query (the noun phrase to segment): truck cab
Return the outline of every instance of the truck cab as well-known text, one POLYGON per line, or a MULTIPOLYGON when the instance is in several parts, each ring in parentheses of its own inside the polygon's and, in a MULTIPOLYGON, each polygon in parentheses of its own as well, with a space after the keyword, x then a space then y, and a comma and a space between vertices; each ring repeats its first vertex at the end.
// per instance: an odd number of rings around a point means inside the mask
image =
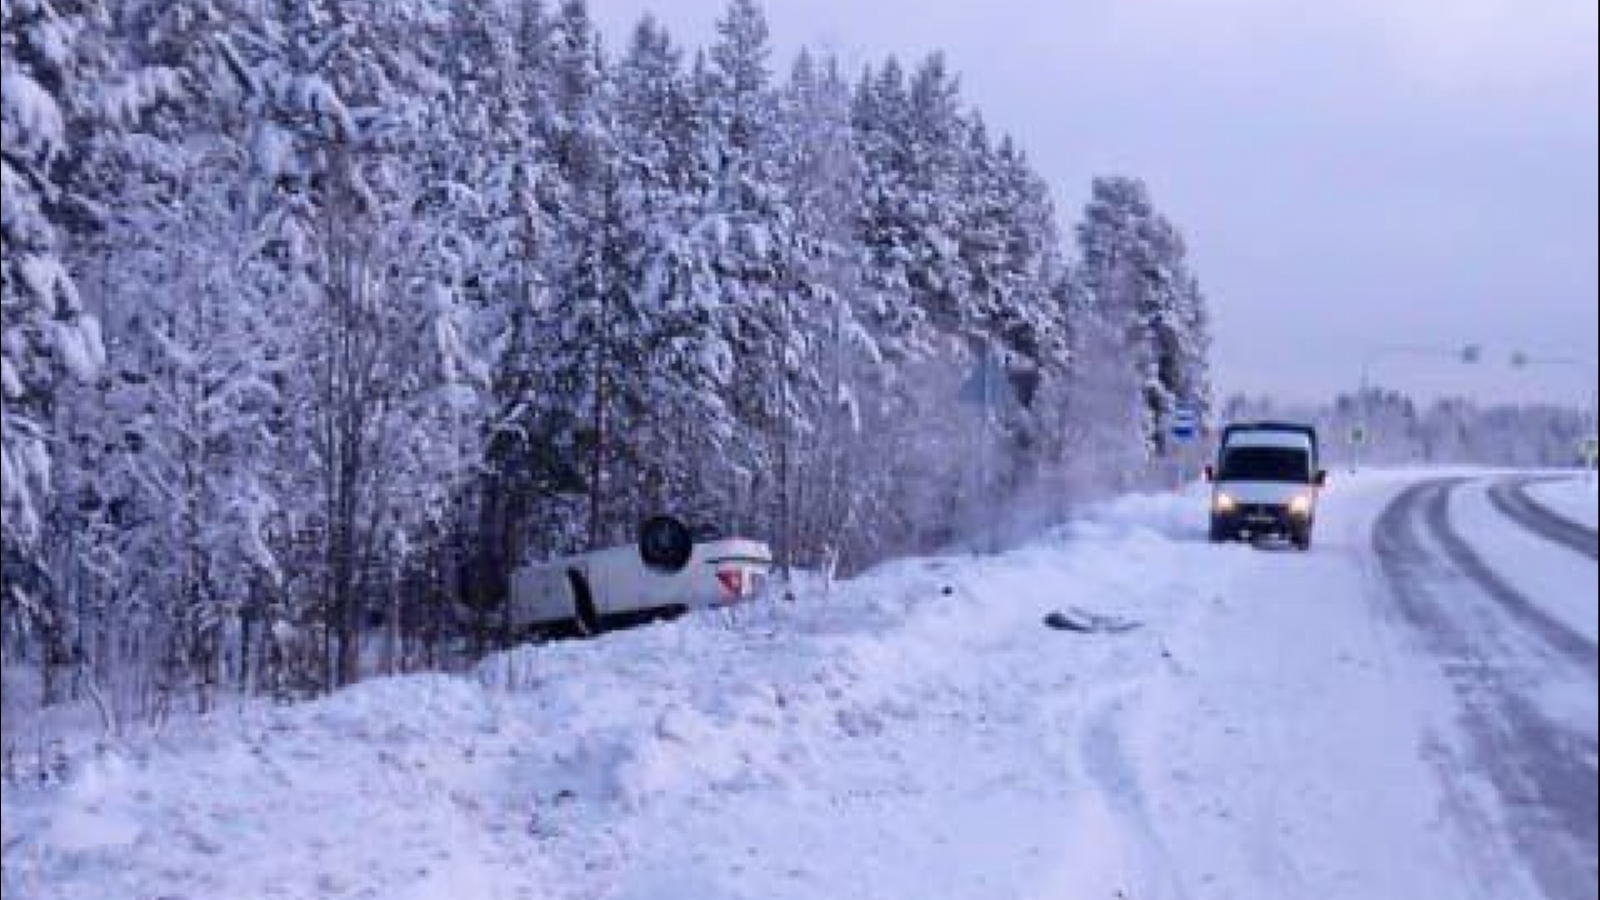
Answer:
POLYGON ((1276 538, 1289 540, 1299 550, 1310 549, 1318 497, 1327 475, 1320 467, 1316 430, 1308 425, 1280 421, 1230 424, 1223 430, 1215 464, 1206 466, 1206 477, 1211 484, 1209 537, 1214 542, 1276 538))

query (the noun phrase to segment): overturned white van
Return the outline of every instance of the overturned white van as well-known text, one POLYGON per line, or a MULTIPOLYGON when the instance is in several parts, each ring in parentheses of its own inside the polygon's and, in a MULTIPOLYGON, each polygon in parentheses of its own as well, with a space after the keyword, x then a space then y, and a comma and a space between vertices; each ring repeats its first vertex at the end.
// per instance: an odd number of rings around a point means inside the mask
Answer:
POLYGON ((518 631, 571 631, 589 636, 610 626, 669 616, 691 609, 732 605, 754 598, 773 567, 772 552, 764 542, 740 537, 724 537, 703 529, 695 533, 674 518, 662 516, 649 519, 641 526, 639 542, 534 563, 514 570, 510 576, 508 624, 518 631))

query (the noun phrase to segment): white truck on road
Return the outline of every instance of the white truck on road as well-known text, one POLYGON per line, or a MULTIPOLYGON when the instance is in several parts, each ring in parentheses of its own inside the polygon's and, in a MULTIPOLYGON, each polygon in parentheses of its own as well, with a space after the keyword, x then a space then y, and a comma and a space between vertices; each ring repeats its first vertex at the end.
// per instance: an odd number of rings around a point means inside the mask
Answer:
POLYGON ((1240 539, 1285 538, 1300 550, 1310 549, 1318 495, 1326 480, 1326 472, 1320 468, 1316 430, 1307 425, 1279 422, 1232 423, 1224 429, 1218 450, 1217 464, 1205 466, 1206 479, 1213 484, 1210 515, 1210 540, 1218 542, 1240 539))

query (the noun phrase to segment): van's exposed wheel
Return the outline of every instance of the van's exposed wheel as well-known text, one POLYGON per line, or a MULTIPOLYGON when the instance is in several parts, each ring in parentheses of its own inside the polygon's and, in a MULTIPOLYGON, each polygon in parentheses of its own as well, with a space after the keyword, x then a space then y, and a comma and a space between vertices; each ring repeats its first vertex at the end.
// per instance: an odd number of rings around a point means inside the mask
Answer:
POLYGON ((576 631, 583 636, 594 636, 601 632, 601 622, 586 578, 576 568, 567 571, 567 576, 572 592, 575 616, 573 621, 576 631))
POLYGON ((1213 543, 1223 543, 1229 541, 1232 536, 1217 522, 1213 520, 1210 525, 1209 532, 1209 540, 1213 543))
POLYGON ((1300 551, 1309 551, 1312 541, 1310 528, 1306 527, 1295 532, 1292 537, 1292 543, 1295 548, 1300 551))
POLYGON ((693 554, 694 540, 691 531, 684 523, 670 516, 655 516, 643 521, 639 531, 639 546, 641 558, 646 566, 668 572, 677 572, 687 565, 693 554))

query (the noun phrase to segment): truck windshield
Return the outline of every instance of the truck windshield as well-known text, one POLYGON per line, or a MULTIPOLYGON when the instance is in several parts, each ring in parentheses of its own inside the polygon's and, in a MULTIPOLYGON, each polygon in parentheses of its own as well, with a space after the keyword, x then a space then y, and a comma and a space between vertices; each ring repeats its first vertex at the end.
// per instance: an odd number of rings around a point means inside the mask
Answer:
POLYGON ((1311 477, 1308 455, 1303 449, 1284 447, 1262 446, 1234 447, 1225 451, 1218 478, 1225 481, 1262 481, 1308 483, 1311 477))

